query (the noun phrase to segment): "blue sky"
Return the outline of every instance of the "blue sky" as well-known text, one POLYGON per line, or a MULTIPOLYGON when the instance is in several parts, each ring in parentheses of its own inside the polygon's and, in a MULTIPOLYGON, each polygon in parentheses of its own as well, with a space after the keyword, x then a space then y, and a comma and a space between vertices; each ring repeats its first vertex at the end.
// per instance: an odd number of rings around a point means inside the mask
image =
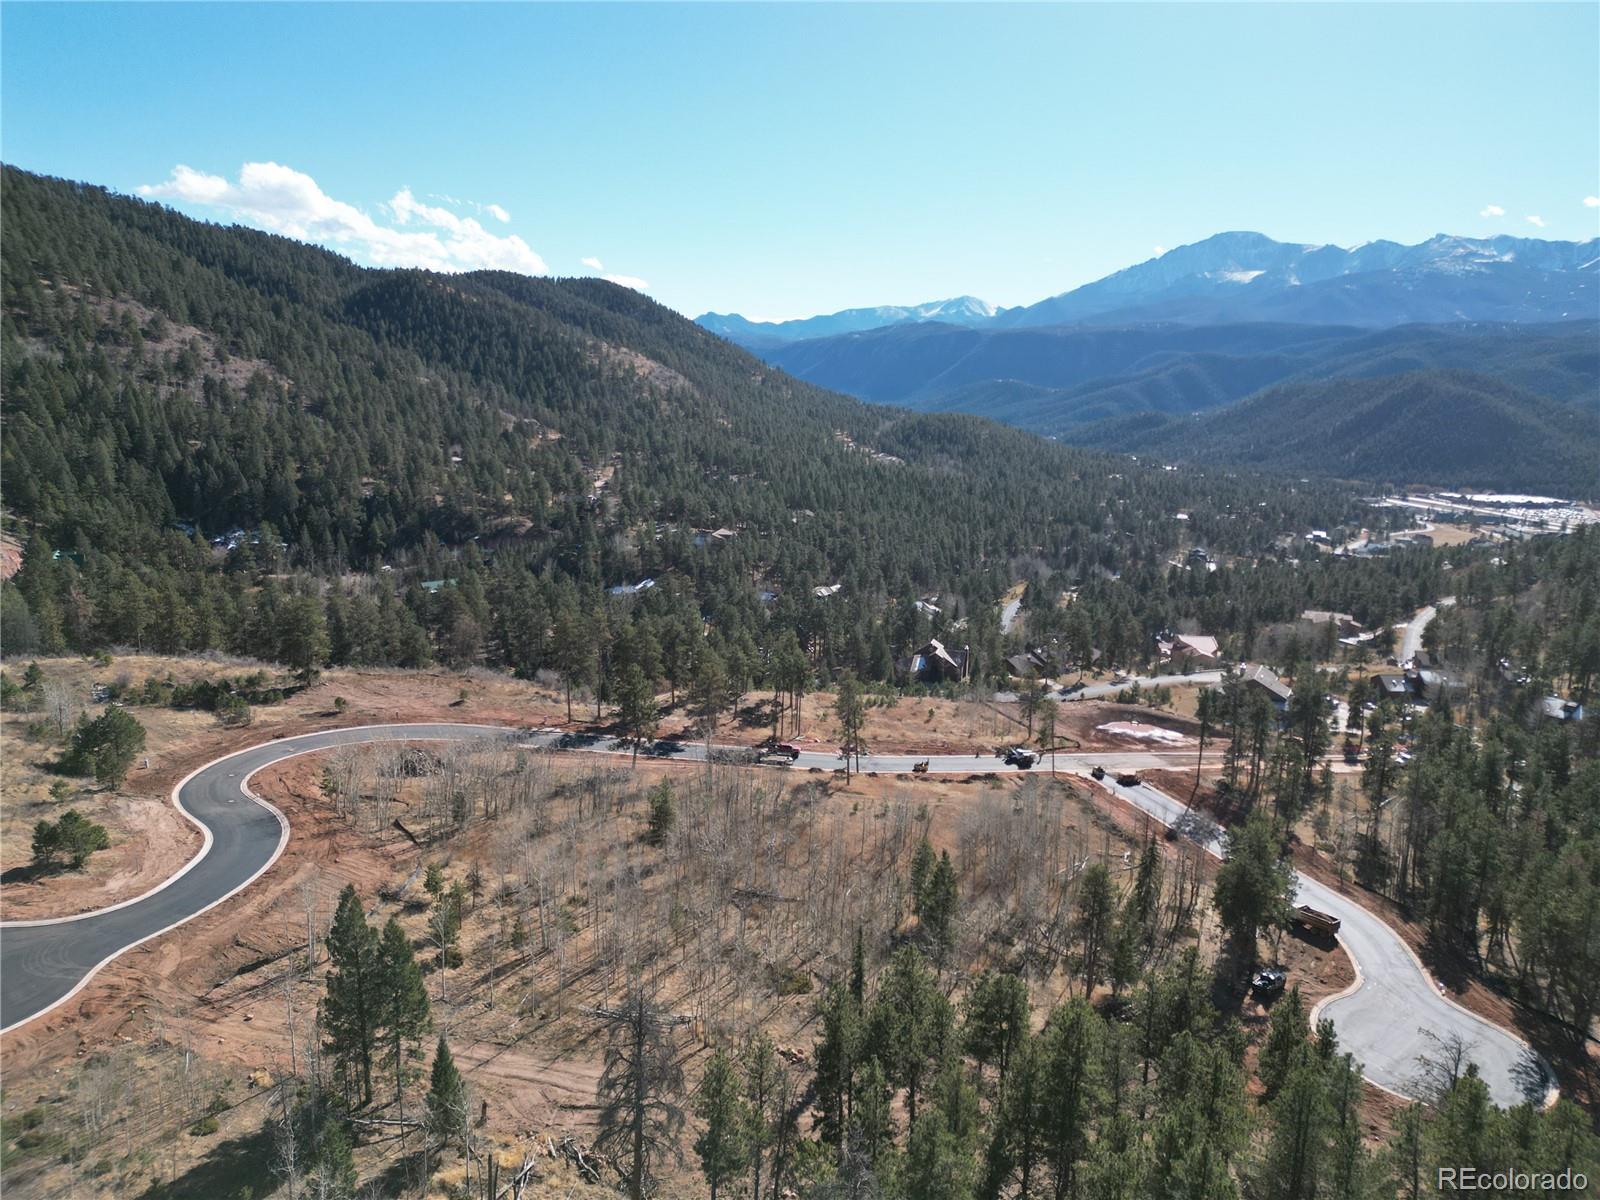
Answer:
POLYGON ((333 245, 360 261, 614 274, 689 315, 712 309, 775 319, 874 303, 908 303, 970 292, 998 304, 1028 303, 1220 230, 1255 229, 1281 239, 1353 244, 1379 237, 1414 242, 1438 232, 1588 238, 1599 233, 1600 109, 1600 5, 933 6, 101 5, 6 3, 0 11, 0 156, 24 168, 162 196, 195 215, 275 228, 333 245))

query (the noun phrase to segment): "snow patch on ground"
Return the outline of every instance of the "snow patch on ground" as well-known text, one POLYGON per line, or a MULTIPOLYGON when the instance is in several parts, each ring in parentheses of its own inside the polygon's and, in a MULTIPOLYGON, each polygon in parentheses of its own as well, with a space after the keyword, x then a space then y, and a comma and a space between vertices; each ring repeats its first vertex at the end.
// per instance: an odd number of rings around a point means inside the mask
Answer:
POLYGON ((1116 737, 1153 742, 1169 745, 1181 745, 1187 740, 1184 735, 1176 731, 1135 722, 1110 722, 1097 726, 1097 730, 1116 737))

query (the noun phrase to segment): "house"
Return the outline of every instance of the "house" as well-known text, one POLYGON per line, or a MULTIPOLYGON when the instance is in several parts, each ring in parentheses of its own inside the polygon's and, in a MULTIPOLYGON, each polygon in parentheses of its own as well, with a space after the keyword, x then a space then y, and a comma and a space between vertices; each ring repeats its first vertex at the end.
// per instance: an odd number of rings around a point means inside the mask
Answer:
POLYGON ((1430 704, 1441 698, 1465 691, 1464 685, 1456 678, 1445 672, 1433 669, 1423 668, 1410 670, 1406 676, 1412 695, 1419 703, 1430 704))
POLYGON ((837 584, 819 586, 813 589, 813 594, 816 598, 821 599, 830 597, 838 593, 842 588, 842 584, 836 583, 837 584))
POLYGON ((1412 697, 1411 685, 1403 674, 1383 673, 1374 677, 1373 681, 1377 686, 1380 698, 1397 701, 1406 701, 1412 697))
POLYGON ((968 655, 966 648, 955 650, 948 649, 937 639, 930 639, 926 644, 909 656, 897 663, 901 673, 910 679, 923 683, 954 682, 965 677, 968 655))
POLYGON ((1560 721, 1583 721, 1585 713, 1584 707, 1581 703, 1556 695, 1550 695, 1541 700, 1541 711, 1545 718, 1560 721))
POLYGON ((431 594, 436 594, 448 587, 456 587, 456 579, 442 579, 422 580, 419 585, 424 592, 431 594))
POLYGON ((1268 667, 1258 664, 1253 664, 1245 667, 1241 673, 1240 678, 1245 687, 1259 689, 1265 693, 1273 707, 1281 713, 1286 711, 1293 696, 1292 689, 1282 681, 1280 677, 1268 667))
POLYGON ((919 612, 930 617, 939 614, 942 610, 935 604, 931 601, 938 599, 936 596, 928 599, 919 599, 914 602, 914 608, 919 612))
POLYGON ((1185 663, 1197 666, 1216 666, 1220 661, 1218 642, 1216 638, 1203 635, 1178 635, 1173 639, 1167 652, 1168 656, 1174 665, 1185 663))
POLYGON ((1009 656, 1006 660, 1010 674, 1022 678, 1053 676, 1059 672, 1059 664, 1051 650, 1043 646, 1028 647, 1026 652, 1009 656))
POLYGON ((1362 626, 1351 614, 1321 610, 1304 610, 1300 615, 1301 621, 1317 625, 1330 624, 1335 626, 1339 637, 1355 637, 1364 631, 1362 626))
POLYGON ((1191 566, 1205 567, 1211 563, 1211 556, 1203 547, 1197 546, 1188 550, 1187 561, 1191 566))

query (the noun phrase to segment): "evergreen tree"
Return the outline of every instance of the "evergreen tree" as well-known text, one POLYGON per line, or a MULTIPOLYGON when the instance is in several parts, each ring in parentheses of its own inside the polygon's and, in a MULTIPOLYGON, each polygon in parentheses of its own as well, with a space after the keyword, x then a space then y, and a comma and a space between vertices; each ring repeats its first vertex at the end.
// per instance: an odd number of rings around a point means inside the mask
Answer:
POLYGON ((384 926, 378 949, 382 1004, 379 1024, 383 1027, 395 1081, 396 1106, 403 1116, 404 1100, 405 1062, 409 1046, 414 1045, 428 1032, 431 1025, 430 1004, 421 969, 415 958, 410 941, 394 916, 384 926))
POLYGON ((445 1039, 442 1034, 438 1040, 430 1078, 430 1087, 427 1097, 428 1127, 433 1147, 446 1148, 454 1139, 460 1139, 463 1154, 467 1151, 468 1101, 465 1082, 455 1064, 445 1039))
POLYGON ((744 1084, 733 1061, 720 1048, 709 1058, 694 1105, 694 1114, 706 1124, 694 1147, 712 1200, 716 1200, 720 1188, 742 1172, 748 1160, 747 1140, 750 1115, 744 1103, 744 1084))
POLYGON ((354 885, 345 885, 326 942, 330 963, 321 1015, 329 1051, 344 1069, 347 1091, 352 1074, 358 1083, 361 1103, 369 1103, 372 1098, 372 1062, 383 1015, 384 986, 378 936, 368 924, 354 885))

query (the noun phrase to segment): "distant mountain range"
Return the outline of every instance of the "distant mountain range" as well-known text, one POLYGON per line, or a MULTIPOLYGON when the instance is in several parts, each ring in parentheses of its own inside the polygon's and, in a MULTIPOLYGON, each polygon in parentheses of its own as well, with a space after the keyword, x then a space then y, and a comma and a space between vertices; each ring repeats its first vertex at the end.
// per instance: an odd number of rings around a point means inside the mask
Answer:
POLYGON ((899 325, 938 322, 976 328, 1025 328, 1075 323, 1122 324, 1172 321, 1192 324, 1267 321, 1385 327, 1399 324, 1468 321, 1555 321, 1596 316, 1600 238, 1581 243, 1510 237, 1475 239, 1441 234, 1414 246, 1378 240, 1354 248, 1279 242, 1258 233, 1229 231, 1176 249, 1091 283, 1030 305, 1000 310, 970 296, 918 305, 869 307, 784 322, 754 322, 736 314, 707 313, 697 319, 702 326, 749 347, 850 334, 899 325))
MULTIPOLYGON (((1527 484, 1564 478, 1587 496, 1596 493, 1598 471, 1573 471, 1570 449, 1600 424, 1600 239, 1579 243, 1505 237, 1473 239, 1440 235, 1413 247, 1379 240, 1352 249, 1277 242, 1258 233, 1224 233, 1035 304, 998 311, 970 298, 918 306, 865 309, 773 325, 708 314, 699 321, 802 379, 874 402, 984 415, 1067 441, 1163 453, 1274 465, 1270 447, 1281 446, 1281 466, 1319 470, 1316 454, 1304 465, 1287 437, 1233 439, 1226 414, 1232 405, 1260 430, 1274 405, 1293 410, 1296 436, 1333 437, 1347 381, 1407 376, 1411 386, 1386 394, 1385 420, 1416 407, 1424 425, 1448 411, 1452 395, 1473 414, 1460 427, 1483 431, 1525 407, 1527 436, 1499 441, 1503 451, 1543 444, 1526 462, 1491 462, 1449 449, 1431 460, 1443 472, 1417 478, 1527 484), (1533 409, 1548 403, 1567 413, 1561 417, 1533 409)), ((1397 478, 1385 435, 1349 439, 1344 458, 1323 457, 1321 468, 1354 477, 1397 478)), ((1351 396, 1373 397, 1372 388, 1352 388, 1351 396)))
POLYGON ((831 314, 777 322, 754 322, 738 314, 705 313, 695 320, 703 327, 749 349, 909 323, 937 322, 967 326, 986 324, 994 318, 996 310, 984 301, 970 296, 910 306, 880 306, 845 310, 831 314))

